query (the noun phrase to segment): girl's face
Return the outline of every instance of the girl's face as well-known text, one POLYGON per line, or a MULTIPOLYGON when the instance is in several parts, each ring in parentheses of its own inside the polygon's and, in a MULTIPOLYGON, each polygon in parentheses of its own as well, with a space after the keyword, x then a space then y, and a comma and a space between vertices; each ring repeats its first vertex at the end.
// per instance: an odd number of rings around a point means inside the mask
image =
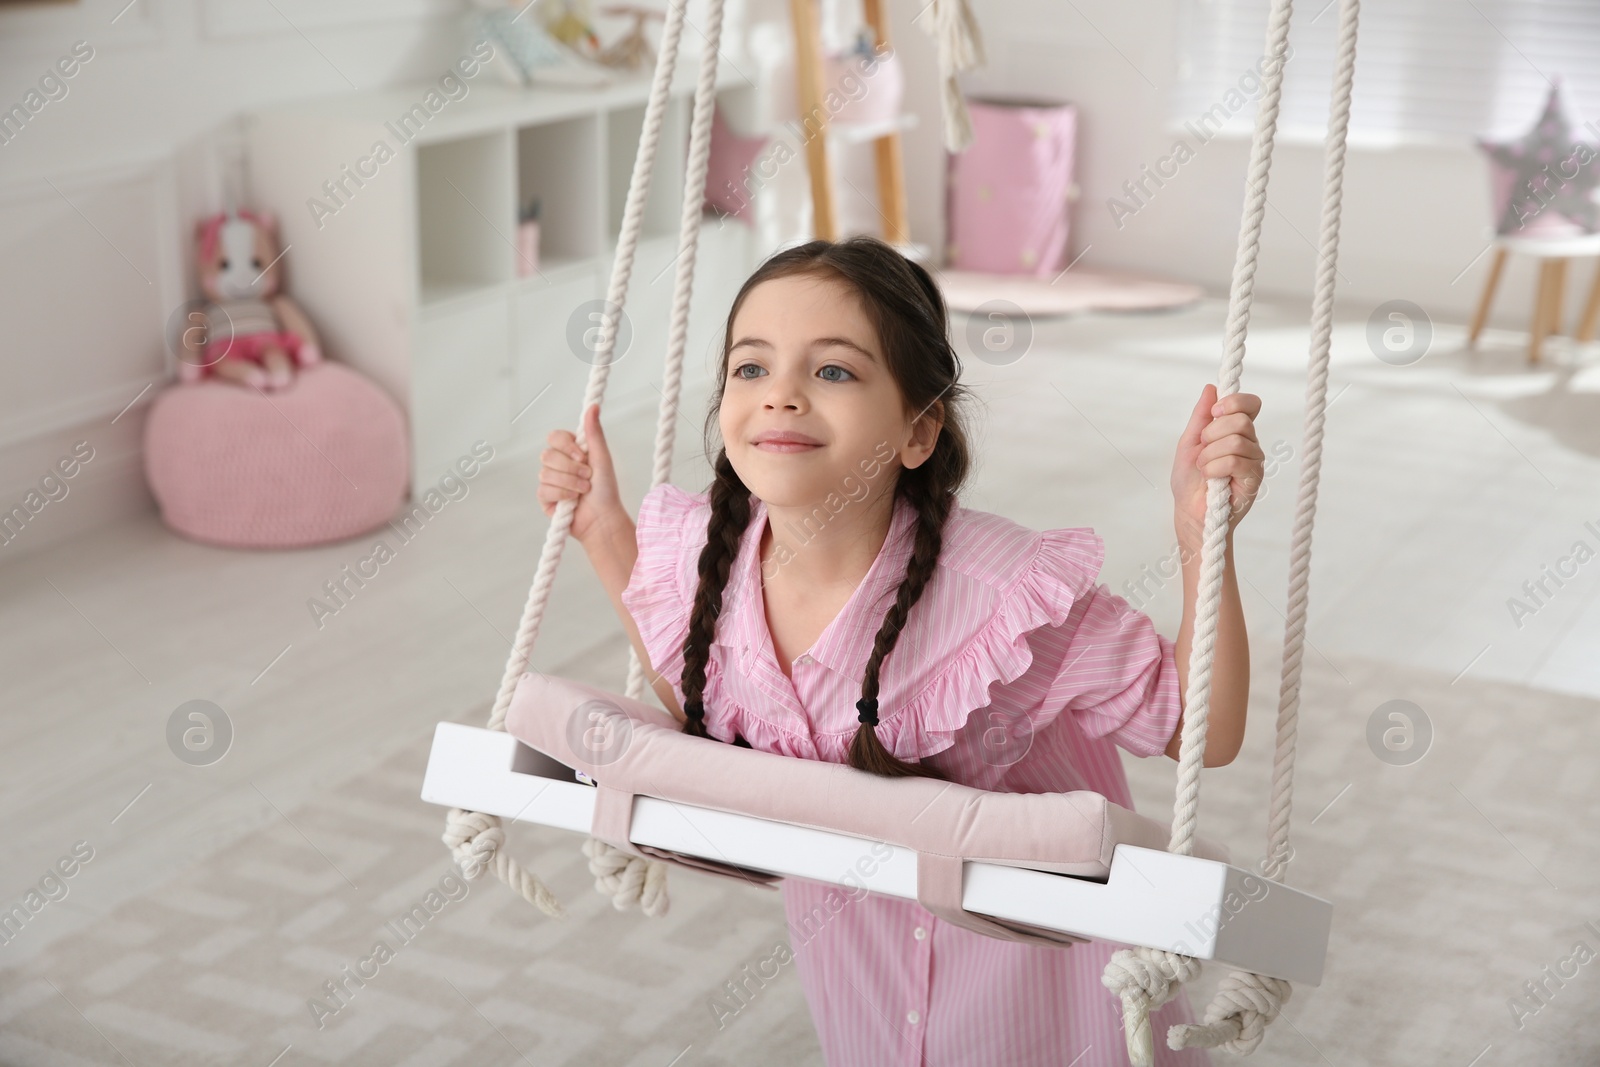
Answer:
POLYGON ((889 492, 901 466, 914 468, 927 459, 938 436, 937 404, 913 426, 897 383, 888 368, 874 328, 853 289, 837 278, 802 275, 765 280, 749 292, 734 319, 719 423, 729 461, 745 484, 770 507, 808 507, 823 503, 832 494, 855 501, 889 492), (772 435, 784 435, 794 441, 765 440, 772 435))

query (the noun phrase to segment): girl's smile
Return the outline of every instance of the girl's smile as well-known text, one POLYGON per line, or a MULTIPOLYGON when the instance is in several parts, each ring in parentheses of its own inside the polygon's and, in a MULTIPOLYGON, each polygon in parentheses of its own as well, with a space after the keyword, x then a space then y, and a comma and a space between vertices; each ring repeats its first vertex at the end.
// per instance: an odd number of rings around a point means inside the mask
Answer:
POLYGON ((763 451, 778 453, 793 453, 810 452, 822 447, 822 443, 811 436, 792 431, 769 430, 758 434, 753 443, 755 447, 763 451))

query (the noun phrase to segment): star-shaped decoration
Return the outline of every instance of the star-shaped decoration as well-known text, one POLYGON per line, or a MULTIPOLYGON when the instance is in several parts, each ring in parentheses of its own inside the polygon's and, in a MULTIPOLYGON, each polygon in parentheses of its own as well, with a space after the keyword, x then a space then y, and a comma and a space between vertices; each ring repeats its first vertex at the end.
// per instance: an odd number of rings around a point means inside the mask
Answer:
POLYGON ((1496 187, 1497 234, 1504 235, 1595 233, 1600 230, 1600 214, 1593 195, 1600 186, 1600 153, 1595 146, 1574 140, 1561 104, 1559 79, 1553 83, 1540 119, 1521 139, 1501 144, 1479 138, 1477 143, 1489 157, 1496 187))

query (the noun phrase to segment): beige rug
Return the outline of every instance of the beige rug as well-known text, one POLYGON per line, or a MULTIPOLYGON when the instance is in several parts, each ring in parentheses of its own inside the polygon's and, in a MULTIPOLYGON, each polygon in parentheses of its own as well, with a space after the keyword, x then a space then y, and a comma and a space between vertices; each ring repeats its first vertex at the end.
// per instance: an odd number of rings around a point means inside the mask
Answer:
POLYGON ((1135 311, 1177 308, 1197 301, 1204 293, 1199 286, 1122 272, 1074 266, 1054 279, 953 270, 934 274, 950 310, 971 312, 995 301, 1009 302, 1028 315, 1045 317, 1095 311, 1135 311))
MULTIPOLYGON (((798 978, 786 967, 720 1026, 713 1005, 727 983, 767 956, 785 936, 778 894, 674 870, 670 915, 658 921, 616 911, 592 889, 576 835, 523 827, 512 832, 513 849, 549 882, 570 912, 565 923, 548 920, 489 879, 460 894, 449 881, 441 812, 416 798, 429 739, 424 736, 354 781, 284 815, 33 955, 0 950, 0 1063, 14 1067, 132 1064, 270 1067, 336 1063, 399 1067, 820 1064, 798 978), (335 1011, 324 984, 357 967, 381 939, 395 948, 335 1011), (427 919, 397 933, 393 924, 436 891, 427 919), (319 1030, 310 1001, 325 1004, 319 1030)), ((1600 797, 1594 769, 1600 714, 1595 702, 1352 661, 1338 674, 1308 654, 1292 880, 1335 901, 1331 961, 1322 987, 1300 989, 1251 1062, 1261 1065, 1591 1065, 1600 1063, 1600 960, 1581 966, 1516 1026, 1509 1004, 1571 956, 1576 941, 1600 949, 1584 922, 1600 922, 1600 797), (1394 697, 1416 701, 1433 722, 1432 750, 1410 767, 1383 763, 1366 743, 1370 712, 1394 697)), ((1206 776, 1201 824, 1248 862, 1263 851, 1265 780, 1276 684, 1271 649, 1259 648, 1252 734, 1239 761, 1206 776)), ((1174 763, 1129 760, 1138 804, 1153 813, 1170 804, 1174 763)), ((1201 1006, 1223 973, 1210 967, 1190 995, 1201 1006)))

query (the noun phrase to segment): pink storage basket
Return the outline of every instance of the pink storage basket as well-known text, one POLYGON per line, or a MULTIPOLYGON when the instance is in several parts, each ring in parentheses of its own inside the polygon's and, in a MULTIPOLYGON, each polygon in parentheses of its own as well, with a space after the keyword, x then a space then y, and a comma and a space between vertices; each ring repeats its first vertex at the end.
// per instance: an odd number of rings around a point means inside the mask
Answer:
POLYGON ((964 153, 949 155, 946 267, 959 270, 1052 278, 1067 265, 1069 226, 1067 209, 1073 183, 1076 110, 1071 104, 971 99, 968 103, 974 140, 964 153))
POLYGON ((168 387, 154 402, 145 428, 144 457, 147 481, 169 528, 193 540, 240 548, 283 548, 305 546, 353 537, 387 522, 405 497, 410 462, 406 423, 399 406, 382 389, 348 367, 324 361, 301 371, 288 389, 265 393, 216 380, 168 387))

